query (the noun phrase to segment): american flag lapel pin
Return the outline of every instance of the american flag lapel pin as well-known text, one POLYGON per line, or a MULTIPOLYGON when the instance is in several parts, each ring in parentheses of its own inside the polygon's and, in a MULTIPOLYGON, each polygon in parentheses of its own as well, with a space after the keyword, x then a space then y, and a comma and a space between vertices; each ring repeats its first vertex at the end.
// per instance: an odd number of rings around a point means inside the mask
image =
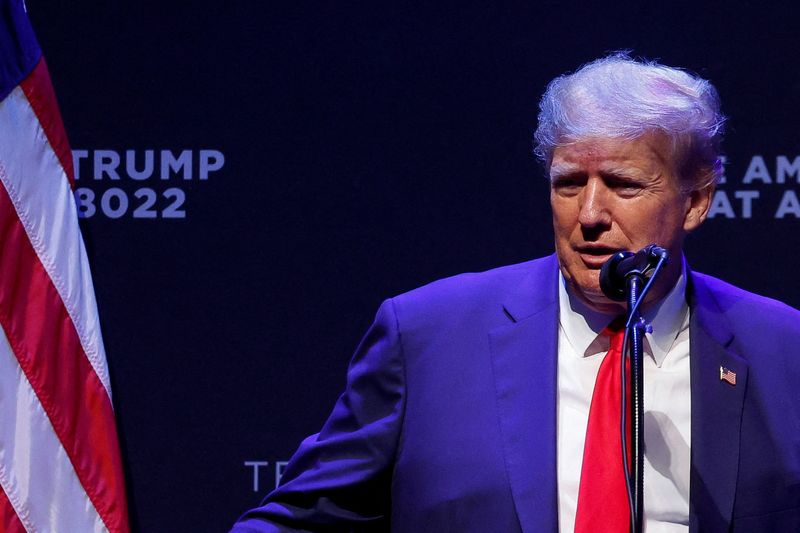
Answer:
POLYGON ((731 370, 724 367, 720 365, 720 380, 728 383, 733 386, 737 385, 736 384, 736 373, 731 370))

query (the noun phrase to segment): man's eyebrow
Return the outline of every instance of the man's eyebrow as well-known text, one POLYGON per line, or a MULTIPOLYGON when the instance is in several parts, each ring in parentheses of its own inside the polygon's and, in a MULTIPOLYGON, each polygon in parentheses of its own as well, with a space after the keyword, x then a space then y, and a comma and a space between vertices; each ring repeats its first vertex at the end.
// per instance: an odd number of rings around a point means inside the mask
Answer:
POLYGON ((629 166, 619 165, 608 165, 600 168, 599 172, 603 175, 611 176, 624 179, 636 179, 641 177, 641 172, 636 169, 629 166))
POLYGON ((558 179, 579 174, 582 170, 580 165, 567 163, 559 163, 551 166, 550 171, 550 178, 552 182, 558 179))

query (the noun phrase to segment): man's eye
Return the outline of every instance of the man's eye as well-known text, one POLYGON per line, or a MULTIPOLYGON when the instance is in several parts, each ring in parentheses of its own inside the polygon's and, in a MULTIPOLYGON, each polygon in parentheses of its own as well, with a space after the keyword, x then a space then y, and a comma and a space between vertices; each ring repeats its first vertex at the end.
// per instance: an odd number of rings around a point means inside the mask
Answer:
POLYGON ((621 196, 626 197, 634 196, 638 194, 644 189, 643 185, 637 182, 627 181, 618 181, 620 182, 613 183, 611 187, 617 194, 621 196))
POLYGON ((553 189, 562 194, 577 193, 580 188, 582 184, 579 180, 567 179, 561 179, 554 181, 552 185, 553 189))

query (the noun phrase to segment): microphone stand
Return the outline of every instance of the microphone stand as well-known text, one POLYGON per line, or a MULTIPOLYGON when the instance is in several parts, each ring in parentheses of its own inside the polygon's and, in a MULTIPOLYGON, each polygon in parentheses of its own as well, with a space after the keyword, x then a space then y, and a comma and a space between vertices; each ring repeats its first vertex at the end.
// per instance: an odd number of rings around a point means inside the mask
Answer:
POLYGON ((624 472, 630 510, 630 533, 643 533, 643 504, 644 427, 643 423, 644 399, 643 340, 648 327, 640 311, 641 304, 668 258, 668 251, 652 243, 636 253, 625 251, 617 252, 605 262, 600 273, 600 285, 605 295, 612 301, 627 301, 628 307, 621 362, 621 415, 620 426, 624 472), (627 428, 629 419, 631 427, 631 450, 628 449, 627 428), (630 386, 632 400, 628 406, 627 393, 630 386), (630 365, 630 380, 627 370, 630 365), (632 456, 632 466, 628 456, 632 456), (650 273, 649 279, 645 276, 650 273))
MULTIPOLYGON (((630 380, 627 379, 625 350, 627 346, 623 346, 622 369, 623 380, 631 384, 631 398, 629 415, 631 423, 632 467, 627 468, 628 483, 633 497, 631 523, 632 533, 641 533, 643 529, 643 475, 644 453, 644 428, 643 423, 644 397, 643 340, 646 328, 645 322, 637 305, 644 283, 644 276, 637 273, 628 276, 626 280, 626 293, 629 312, 626 323, 627 330, 625 337, 629 340, 630 352, 630 380)), ((627 433, 623 425, 623 439, 627 433)))

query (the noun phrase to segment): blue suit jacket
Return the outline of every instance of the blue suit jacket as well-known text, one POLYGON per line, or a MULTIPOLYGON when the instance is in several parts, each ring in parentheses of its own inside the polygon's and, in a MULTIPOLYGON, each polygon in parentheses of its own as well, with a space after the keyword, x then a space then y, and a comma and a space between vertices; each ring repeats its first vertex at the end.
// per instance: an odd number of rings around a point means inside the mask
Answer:
MULTIPOLYGON (((286 469, 282 484, 257 508, 246 513, 234 527, 234 532, 296 531, 501 532, 557 532, 556 441, 556 372, 558 318, 557 261, 552 256, 526 263, 442 280, 384 302, 351 362, 346 389, 320 433, 305 440, 286 469)), ((692 413, 691 433, 690 532, 743 531, 800 531, 800 312, 778 302, 750 294, 708 276, 690 272, 689 285, 692 413), (737 374, 735 387, 719 379, 721 365, 737 374)))

